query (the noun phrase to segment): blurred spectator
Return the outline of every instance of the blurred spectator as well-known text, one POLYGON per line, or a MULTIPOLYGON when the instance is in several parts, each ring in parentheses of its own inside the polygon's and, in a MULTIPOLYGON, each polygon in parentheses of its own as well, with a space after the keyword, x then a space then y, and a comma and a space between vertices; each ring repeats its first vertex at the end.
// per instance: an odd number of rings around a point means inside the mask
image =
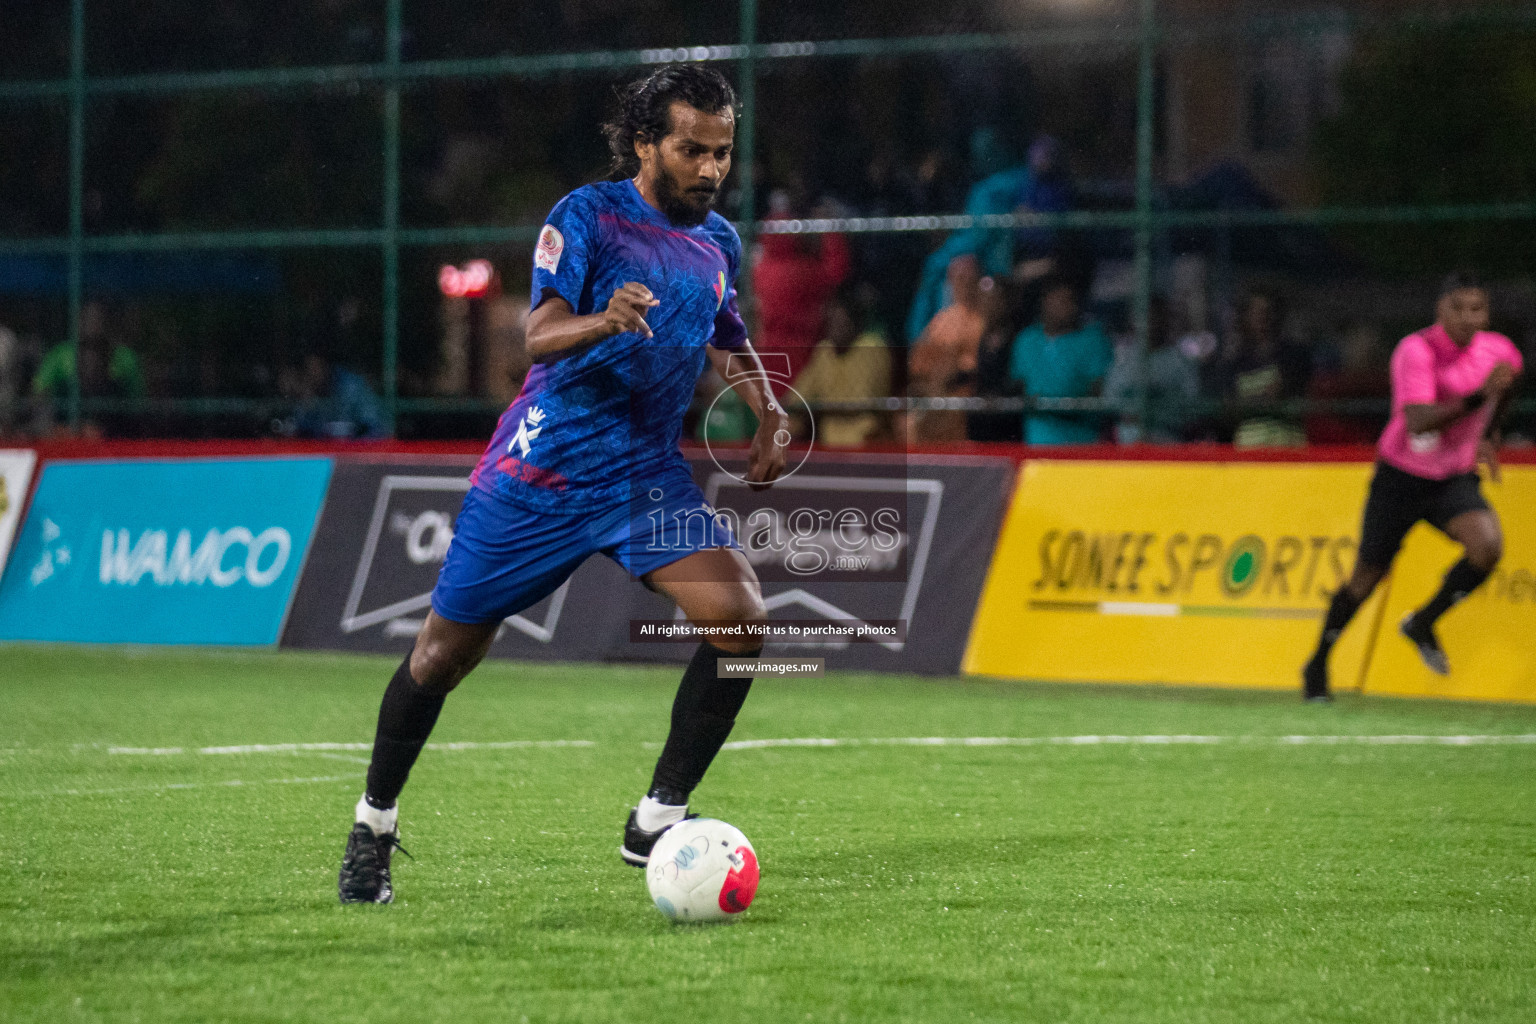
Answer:
MULTIPOLYGON (((1031 397, 1080 398, 1097 396, 1113 357, 1110 343, 1097 324, 1084 321, 1075 289, 1063 279, 1051 278, 1042 287, 1040 321, 1021 332, 1015 340, 1011 363, 1011 376, 1024 384, 1024 394, 1031 397)), ((1093 443, 1101 438, 1097 415, 1037 413, 1026 413, 1023 433, 1028 444, 1053 445, 1093 443)))
MULTIPOLYGON (((44 355, 32 383, 32 394, 44 401, 39 412, 39 431, 46 431, 65 418, 71 378, 78 373, 81 398, 142 399, 148 395, 141 363, 133 349, 109 336, 108 313, 101 303, 92 301, 82 307, 78 355, 67 341, 57 344, 44 355)), ((91 433, 118 434, 127 420, 121 414, 108 414, 84 423, 84 430, 91 433)))
POLYGON ((361 375, 331 363, 319 353, 309 353, 297 370, 286 370, 283 375, 283 392, 298 403, 292 420, 281 432, 304 438, 378 438, 386 436, 383 410, 379 399, 361 375))
MULTIPOLYGON (((844 235, 764 234, 760 240, 761 251, 752 273, 752 284, 757 302, 759 326, 752 343, 761 352, 781 352, 787 356, 792 380, 806 363, 823 334, 822 315, 827 298, 848 278, 852 268, 852 252, 844 235)), ((789 197, 777 192, 770 200, 770 219, 790 219, 789 197)), ((828 216, 837 212, 823 208, 813 211, 813 216, 828 216)))
POLYGON ((494 294, 483 298, 443 297, 440 308, 441 336, 439 364, 430 386, 434 394, 488 397, 505 406, 515 400, 531 364, 526 351, 525 336, 529 305, 527 298, 494 294))
POLYGON ((1167 301, 1160 296, 1154 296, 1149 308, 1147 357, 1146 362, 1147 418, 1144 429, 1137 406, 1143 365, 1140 348, 1134 335, 1129 334, 1116 345, 1114 362, 1105 378, 1104 397, 1121 404, 1122 410, 1116 429, 1116 440, 1122 444, 1147 443, 1162 444, 1177 443, 1183 440, 1191 405, 1199 396, 1199 378, 1196 364, 1172 341, 1167 301))
MULTIPOLYGON (((970 191, 964 213, 974 217, 1009 214, 1062 212, 1071 208, 1072 191, 1063 150, 1056 139, 1043 135, 1032 144, 1027 163, 1011 166, 1008 155, 993 129, 981 128, 972 137, 972 168, 981 178, 970 191)), ((1057 231, 1049 228, 1022 228, 1014 230, 976 226, 953 234, 926 261, 907 323, 907 337, 917 338, 938 309, 946 304, 945 275, 949 263, 958 255, 973 254, 979 259, 982 273, 995 277, 1015 275, 1023 282, 1039 279, 1056 268, 1057 231)))
MULTIPOLYGON (((1013 343, 1019 328, 1018 306, 1019 294, 1018 288, 1005 279, 984 278, 981 283, 981 304, 984 326, 977 356, 975 396, 986 398, 1018 397, 1023 391, 1010 374, 1013 343)), ((975 412, 967 415, 967 436, 974 441, 1018 442, 1022 440, 1022 421, 1016 413, 989 413, 975 412)))
MULTIPOLYGON (((880 335, 865 329, 862 305, 851 289, 843 288, 831 298, 825 308, 826 338, 819 343, 810 361, 795 379, 794 386, 805 402, 865 400, 889 396, 891 385, 891 360, 885 341, 880 335)), ((832 447, 858 447, 884 431, 886 417, 876 412, 852 413, 815 413, 815 439, 817 444, 832 447)))
MULTIPOLYGON (((981 298, 983 291, 979 260, 974 254, 955 256, 948 268, 948 288, 953 301, 934 316, 912 347, 909 358, 909 390, 913 397, 968 397, 973 393, 980 340, 986 324, 981 298)), ((957 411, 922 411, 912 413, 908 418, 905 436, 914 442, 939 442, 965 440, 965 415, 957 411)))
MULTIPOLYGON (((958 256, 971 255, 978 260, 982 273, 995 277, 1008 275, 1012 272, 1014 234, 1011 230, 974 227, 952 233, 926 260, 906 323, 906 334, 909 341, 919 338, 938 311, 952 303, 953 297, 947 287, 948 268, 958 256)), ((1030 185, 1030 171, 1026 165, 1013 165, 994 128, 980 128, 971 137, 971 165, 973 173, 978 179, 967 196, 964 212, 971 216, 1012 214, 1030 185)))
POLYGON ((488 304, 485 316, 486 345, 483 354, 481 393, 503 405, 509 405, 515 400, 532 365, 526 349, 526 329, 530 307, 526 297, 513 298, 504 296, 488 304))
MULTIPOLYGON (((914 166, 901 160, 891 142, 877 149, 866 165, 862 193, 858 198, 860 214, 871 217, 905 216, 953 212, 964 199, 963 193, 952 200, 943 192, 954 187, 957 176, 946 167, 941 150, 926 153, 914 166)), ((929 253, 930 240, 919 232, 869 233, 858 237, 858 278, 869 282, 876 291, 869 324, 889 339, 907 340, 903 332, 911 300, 915 273, 929 253)))
POLYGON ((29 389, 24 386, 22 354, 22 344, 16 333, 4 325, 0 325, 0 435, 10 434, 16 427, 20 410, 20 402, 29 389))
MULTIPOLYGON (((1042 134, 1030 146, 1027 161, 1029 176, 1021 185, 1015 213, 1021 215, 1063 213, 1073 207, 1073 191, 1061 142, 1052 136, 1042 134)), ((1022 227, 1015 230, 1013 259, 1016 263, 1015 276, 1023 282, 1039 279, 1060 268, 1056 265, 1059 242, 1059 230, 1047 227, 1022 227)))
MULTIPOLYGON (((1307 391, 1308 397, 1320 400, 1356 400, 1389 398, 1390 383, 1383 354, 1382 338, 1379 328, 1362 320, 1344 324, 1340 335, 1337 367, 1315 374, 1307 391)), ((1385 416, 1324 411, 1309 417, 1306 424, 1307 441, 1314 444, 1368 444, 1374 442, 1382 429, 1385 416)))
POLYGON ((1238 310, 1236 341, 1217 368, 1223 397, 1236 404, 1239 420, 1233 434, 1233 444, 1239 447, 1294 447, 1306 444, 1306 436, 1299 422, 1273 407, 1275 403, 1303 396, 1310 378, 1310 356, 1304 348, 1286 344, 1281 336, 1282 311, 1278 297, 1263 290, 1248 293, 1238 310))

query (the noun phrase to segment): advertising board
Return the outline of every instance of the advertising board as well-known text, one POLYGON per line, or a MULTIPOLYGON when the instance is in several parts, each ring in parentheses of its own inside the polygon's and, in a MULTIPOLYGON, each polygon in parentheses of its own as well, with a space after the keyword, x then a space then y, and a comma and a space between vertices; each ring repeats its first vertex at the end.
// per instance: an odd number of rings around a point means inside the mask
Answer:
MULTIPOLYGON (((451 540, 475 460, 471 457, 445 456, 394 460, 338 459, 308 568, 300 583, 281 643, 288 647, 404 654, 409 651, 429 609, 431 592, 451 540)), ((492 647, 492 657, 593 660, 605 657, 627 630, 629 576, 606 558, 590 558, 565 584, 537 605, 505 620, 492 647)))
POLYGON ((45 467, 0 589, 0 638, 55 641, 254 645, 275 643, 305 556, 330 473, 329 459, 161 460, 57 462, 45 467))
POLYGON ((0 572, 2 574, 21 519, 36 462, 35 452, 29 450, 0 450, 0 572))
POLYGON ((1421 523, 1410 534, 1383 587, 1387 603, 1364 683, 1367 693, 1483 700, 1536 701, 1536 467, 1505 467, 1502 483, 1484 482, 1482 491, 1499 515, 1504 531, 1504 557, 1488 581, 1440 620, 1436 628, 1451 665, 1450 675, 1438 676, 1424 666, 1415 649, 1398 632, 1400 620, 1438 591, 1444 573, 1460 556, 1460 548, 1433 528, 1421 523))
MULTIPOLYGON (((826 657, 827 667, 932 673, 956 673, 1001 513, 1012 465, 1006 459, 908 460, 900 456, 817 456, 769 490, 753 491, 739 480, 739 468, 727 458, 693 457, 694 475, 716 511, 728 520, 762 583, 771 619, 902 625, 898 630, 868 642, 837 637, 775 646, 826 657)), ((475 460, 451 457, 386 461, 339 459, 313 553, 282 640, 285 646, 404 653, 420 630, 475 460)), ((562 588, 534 607, 506 620, 491 650, 492 656, 541 659, 684 661, 695 643, 632 640, 630 622, 677 619, 676 606, 638 584, 609 559, 590 557, 562 588)))
MULTIPOLYGON (((1048 680, 1295 688, 1330 597, 1352 569, 1370 465, 1029 461, 1024 465, 982 597, 966 658, 968 672, 1048 680)), ((1363 608, 1337 645, 1332 662, 1335 688, 1358 688, 1380 611, 1379 595, 1363 608)))
MULTIPOLYGON (((999 526, 1013 468, 1005 458, 814 453, 795 471, 766 490, 753 490, 742 481, 744 465, 727 457, 693 456, 694 475, 710 504, 727 517, 759 579, 770 618, 845 625, 891 623, 898 627, 895 635, 860 641, 839 636, 768 644, 768 654, 824 656, 827 669, 944 674, 958 673, 971 621, 999 526)), ((670 657, 686 657, 689 649, 677 644, 628 646, 619 656, 645 659, 673 647, 670 657)), ((649 617, 665 606, 654 597, 636 617, 649 617)))

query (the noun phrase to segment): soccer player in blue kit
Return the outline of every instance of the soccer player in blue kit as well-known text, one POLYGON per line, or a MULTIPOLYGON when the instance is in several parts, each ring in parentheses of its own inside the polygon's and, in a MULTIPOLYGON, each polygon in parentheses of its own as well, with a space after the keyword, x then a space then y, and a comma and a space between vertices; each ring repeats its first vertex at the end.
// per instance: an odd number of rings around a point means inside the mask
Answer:
MULTIPOLYGON (((766 487, 783 471, 788 422, 748 341, 735 296, 742 251, 737 233, 711 206, 730 167, 735 122, 733 90, 720 73, 697 65, 665 66, 620 90, 620 115, 604 129, 622 179, 579 187, 555 206, 537 241, 527 341, 534 367, 475 468, 423 629, 384 693, 366 786, 344 854, 338 885, 341 902, 388 903, 393 897, 389 861, 399 842, 397 799, 450 691, 483 659, 502 621, 551 594, 589 556, 601 552, 678 605, 692 622, 748 626, 766 618, 758 580, 727 528, 713 516, 679 449, 683 418, 707 359, 734 382, 760 421, 749 454, 747 482, 766 487), (653 533, 654 524, 696 521, 703 515, 716 529, 653 533)), ((701 643, 684 673, 650 788, 629 815, 619 853, 626 862, 643 867, 659 834, 686 815, 688 800, 733 726, 752 680, 717 677, 717 658, 757 655, 762 643, 747 631, 701 643)))

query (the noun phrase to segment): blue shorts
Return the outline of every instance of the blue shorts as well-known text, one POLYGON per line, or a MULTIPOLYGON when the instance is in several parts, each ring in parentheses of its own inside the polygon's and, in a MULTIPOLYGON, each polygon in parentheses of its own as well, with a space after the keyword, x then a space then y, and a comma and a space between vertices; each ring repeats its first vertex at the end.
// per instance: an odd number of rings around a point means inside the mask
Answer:
POLYGON ((678 477, 642 490, 636 500, 598 511, 565 516, 529 511, 471 486, 455 525, 455 532, 430 600, 433 610, 444 618, 464 624, 497 623, 534 605, 553 592, 591 555, 602 552, 636 578, 699 551, 738 545, 728 523, 718 518, 691 477, 678 477))

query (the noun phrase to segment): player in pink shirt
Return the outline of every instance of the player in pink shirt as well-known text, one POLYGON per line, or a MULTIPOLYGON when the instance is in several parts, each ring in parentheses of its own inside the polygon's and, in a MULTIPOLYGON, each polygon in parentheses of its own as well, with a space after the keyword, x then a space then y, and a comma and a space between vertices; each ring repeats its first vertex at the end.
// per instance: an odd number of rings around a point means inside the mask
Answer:
POLYGON ((1332 598, 1316 652, 1303 669, 1304 695, 1308 700, 1330 700, 1326 658, 1348 622, 1388 570, 1408 531, 1422 519, 1464 546, 1464 556, 1449 569, 1437 594, 1401 623, 1401 631, 1417 648, 1427 666, 1443 676, 1450 668, 1433 628, 1438 618, 1486 580, 1502 555, 1501 524, 1481 493, 1476 464, 1486 462, 1493 482, 1499 482, 1497 428, 1514 379, 1524 367, 1520 352, 1506 336, 1489 331, 1489 297, 1486 288, 1471 274, 1455 273, 1441 287, 1435 324, 1400 341, 1391 361, 1392 416, 1380 440, 1377 463, 1364 512, 1360 544, 1352 577, 1332 598))

